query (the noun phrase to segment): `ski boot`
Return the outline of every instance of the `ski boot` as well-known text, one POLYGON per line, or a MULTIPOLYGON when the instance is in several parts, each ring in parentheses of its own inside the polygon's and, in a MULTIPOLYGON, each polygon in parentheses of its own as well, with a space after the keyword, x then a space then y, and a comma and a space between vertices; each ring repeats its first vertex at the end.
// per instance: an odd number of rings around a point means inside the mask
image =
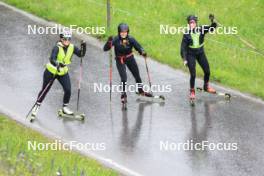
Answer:
POLYGON ((216 90, 209 86, 209 83, 206 83, 204 86, 204 91, 209 92, 207 93, 215 94, 219 96, 224 96, 225 100, 230 101, 231 97, 231 94, 230 93, 220 92, 216 91, 216 90))
POLYGON ((153 96, 151 93, 142 91, 140 94, 139 92, 140 96, 150 97, 154 97, 153 96))
POLYGON ((164 103, 165 101, 165 97, 162 95, 153 95, 152 93, 148 92, 144 92, 143 90, 139 90, 139 92, 137 93, 139 96, 138 100, 141 101, 143 101, 155 103, 164 103))
POLYGON ((210 84, 208 83, 207 82, 204 86, 204 91, 212 94, 216 94, 216 90, 208 85, 210 84))
POLYGON ((195 103, 195 90, 196 89, 192 88, 190 90, 190 97, 189 95, 190 103, 193 107, 195 103))
POLYGON ((79 120, 83 121, 85 118, 85 114, 83 113, 79 113, 71 111, 68 107, 64 105, 63 108, 58 111, 58 116, 60 117, 64 117, 75 120, 79 120))
POLYGON ((65 115, 74 115, 74 112, 70 110, 67 106, 63 106, 62 111, 65 115))
POLYGON ((145 97, 153 97, 153 94, 148 92, 146 92, 142 89, 144 88, 138 88, 138 93, 136 93, 140 96, 145 97))

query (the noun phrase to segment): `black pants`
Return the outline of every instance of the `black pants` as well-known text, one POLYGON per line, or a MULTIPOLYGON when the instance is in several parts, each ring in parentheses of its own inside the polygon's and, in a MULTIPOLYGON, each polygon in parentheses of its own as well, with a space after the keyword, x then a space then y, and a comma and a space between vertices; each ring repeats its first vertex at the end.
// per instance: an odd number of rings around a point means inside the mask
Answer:
POLYGON ((202 52, 198 54, 188 54, 187 59, 188 63, 188 67, 190 72, 191 77, 190 78, 190 88, 194 88, 195 87, 196 69, 196 60, 197 60, 202 69, 204 73, 204 88, 209 81, 210 77, 210 69, 208 61, 206 56, 204 52, 202 52))
POLYGON ((127 80, 126 65, 130 71, 135 79, 135 80, 138 85, 138 92, 141 93, 143 92, 142 85, 143 87, 142 82, 139 72, 138 66, 136 62, 134 57, 132 56, 125 60, 123 64, 121 63, 120 59, 116 58, 116 64, 119 74, 121 78, 121 82, 123 86, 123 90, 125 93, 125 89, 127 80))
POLYGON ((38 95, 38 98, 37 103, 42 103, 51 87, 55 79, 57 79, 60 83, 62 86, 64 91, 64 95, 63 102, 64 104, 68 104, 70 100, 71 94, 71 85, 70 78, 68 72, 66 75, 60 76, 55 76, 46 69, 43 76, 43 83, 42 88, 38 95))

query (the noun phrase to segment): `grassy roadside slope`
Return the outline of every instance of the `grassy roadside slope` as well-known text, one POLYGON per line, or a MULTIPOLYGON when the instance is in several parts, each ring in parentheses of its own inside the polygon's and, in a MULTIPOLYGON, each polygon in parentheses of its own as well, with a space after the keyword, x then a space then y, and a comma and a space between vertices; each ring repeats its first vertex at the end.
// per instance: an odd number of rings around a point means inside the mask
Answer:
MULTIPOLYGON (((112 2, 113 24, 110 33, 116 35, 116 26, 121 22, 127 22, 131 28, 131 34, 136 37, 145 48, 150 56, 161 62, 176 68, 186 69, 182 66, 179 50, 182 35, 178 34, 174 35, 160 35, 160 24, 168 24, 176 26, 185 26, 187 14, 197 14, 200 19, 200 24, 205 24, 209 23, 208 14, 213 12, 220 22, 226 26, 236 26, 240 35, 258 48, 263 49, 264 43, 263 16, 264 0, 251 1, 245 0, 236 0, 232 1, 226 0, 219 0, 215 1, 207 0, 200 1, 196 0, 146 0, 128 1, 116 0, 112 2)), ((212 80, 233 88, 256 95, 264 99, 264 57, 258 54, 253 52, 233 36, 227 35, 208 35, 205 46, 211 67, 212 76, 212 80)), ((3 0, 3 1, 37 15, 43 18, 61 23, 65 25, 75 24, 82 27, 91 26, 105 26, 106 22, 106 13, 105 0, 57 0, 59 1, 47 0, 43 1, 37 0, 3 0)), ((202 76, 201 69, 198 69, 198 75, 202 76)), ((107 36, 96 36, 105 38, 107 36)))
POLYGON ((54 151, 50 150, 46 151, 35 151, 27 149, 27 141, 35 141, 43 143, 54 142, 38 133, 17 123, 14 121, 0 114, 0 174, 7 175, 25 175, 23 176, 36 175, 41 176, 58 175, 58 171, 63 175, 78 175, 101 176, 114 176, 118 175, 115 171, 106 168, 99 164, 97 161, 90 159, 75 152, 65 151, 54 151))

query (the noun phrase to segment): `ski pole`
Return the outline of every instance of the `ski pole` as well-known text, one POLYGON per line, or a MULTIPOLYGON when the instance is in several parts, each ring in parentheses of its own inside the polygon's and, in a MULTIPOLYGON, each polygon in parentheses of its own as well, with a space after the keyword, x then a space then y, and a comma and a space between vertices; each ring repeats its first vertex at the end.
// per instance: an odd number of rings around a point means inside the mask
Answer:
MULTIPOLYGON (((81 84, 83 73, 83 55, 80 60, 80 71, 78 83, 78 88, 77 103, 77 113, 79 109, 80 96, 81 86, 81 84)), ((82 44, 81 47, 82 52, 84 50, 82 44)))
POLYGON ((148 77, 148 80, 150 88, 151 90, 151 85, 152 87, 151 82, 150 75, 147 62, 147 57, 146 56, 144 57, 146 69, 148 77))
MULTIPOLYGON (((109 61, 109 76, 110 92, 110 101, 111 103, 112 95, 112 48, 111 50, 112 46, 112 41, 110 46, 109 61)), ((107 31, 110 32, 111 24, 111 7, 110 0, 107 0, 107 31)))
MULTIPOLYGON (((111 103, 112 95, 112 64, 113 66, 112 61, 112 49, 110 49, 109 58, 109 75, 110 89, 110 101, 111 103)), ((112 43, 111 46, 112 48, 112 43)))
POLYGON ((56 78, 56 74, 55 73, 53 77, 46 86, 41 92, 36 101, 28 113, 27 112, 26 118, 27 118, 37 103, 42 97, 46 92, 47 91, 49 86, 51 86, 56 78))

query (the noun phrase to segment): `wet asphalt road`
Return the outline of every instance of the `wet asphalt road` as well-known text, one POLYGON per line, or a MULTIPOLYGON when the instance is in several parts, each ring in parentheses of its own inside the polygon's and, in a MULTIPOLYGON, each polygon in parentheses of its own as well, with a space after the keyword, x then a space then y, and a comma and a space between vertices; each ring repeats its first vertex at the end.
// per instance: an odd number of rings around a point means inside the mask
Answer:
MULTIPOLYGON (((136 102, 136 94, 130 93, 128 100, 128 112, 121 111, 120 94, 114 92, 111 107, 108 93, 95 93, 88 87, 96 82, 108 85, 108 54, 97 48, 88 44, 87 54, 84 59, 84 73, 81 96, 81 109, 87 116, 85 123, 58 119, 56 113, 61 104, 63 94, 59 83, 55 82, 40 110, 38 120, 32 125, 57 135, 66 140, 74 140, 84 143, 105 143, 106 151, 92 151, 98 156, 109 159, 139 174, 150 176, 197 175, 206 176, 213 175, 217 176, 226 175, 232 176, 263 175, 264 171, 264 139, 264 104, 238 95, 230 102, 226 102, 222 98, 204 94, 198 94, 198 99, 195 107, 190 107, 187 97, 188 83, 188 76, 179 71, 174 70, 166 66, 151 62, 149 66, 151 71, 152 82, 159 84, 172 84, 172 93, 162 93, 167 98, 165 105, 136 102), (171 150, 167 151, 160 150, 160 142, 183 143, 189 140, 196 142, 208 141, 214 143, 220 142, 227 143, 238 143, 238 151, 212 151, 208 150, 198 151, 171 150)), ((56 42, 58 36, 50 35, 27 35, 27 25, 36 23, 23 16, 0 5, 0 37, 1 41, 0 48, 0 106, 19 115, 17 120, 25 123, 25 115, 32 105, 41 86, 44 68, 52 48, 56 42)), ((77 90, 77 82, 79 71, 79 58, 74 56, 70 72, 72 84, 72 95, 71 104, 72 108, 76 108, 77 90)), ((147 80, 145 69, 143 61, 138 58, 139 67, 143 80, 147 80)), ((114 84, 119 84, 119 77, 116 69, 114 66, 114 84)), ((134 80, 129 72, 129 84, 133 84, 134 80)), ((79 45, 79 41, 73 40, 74 43, 79 45)))

